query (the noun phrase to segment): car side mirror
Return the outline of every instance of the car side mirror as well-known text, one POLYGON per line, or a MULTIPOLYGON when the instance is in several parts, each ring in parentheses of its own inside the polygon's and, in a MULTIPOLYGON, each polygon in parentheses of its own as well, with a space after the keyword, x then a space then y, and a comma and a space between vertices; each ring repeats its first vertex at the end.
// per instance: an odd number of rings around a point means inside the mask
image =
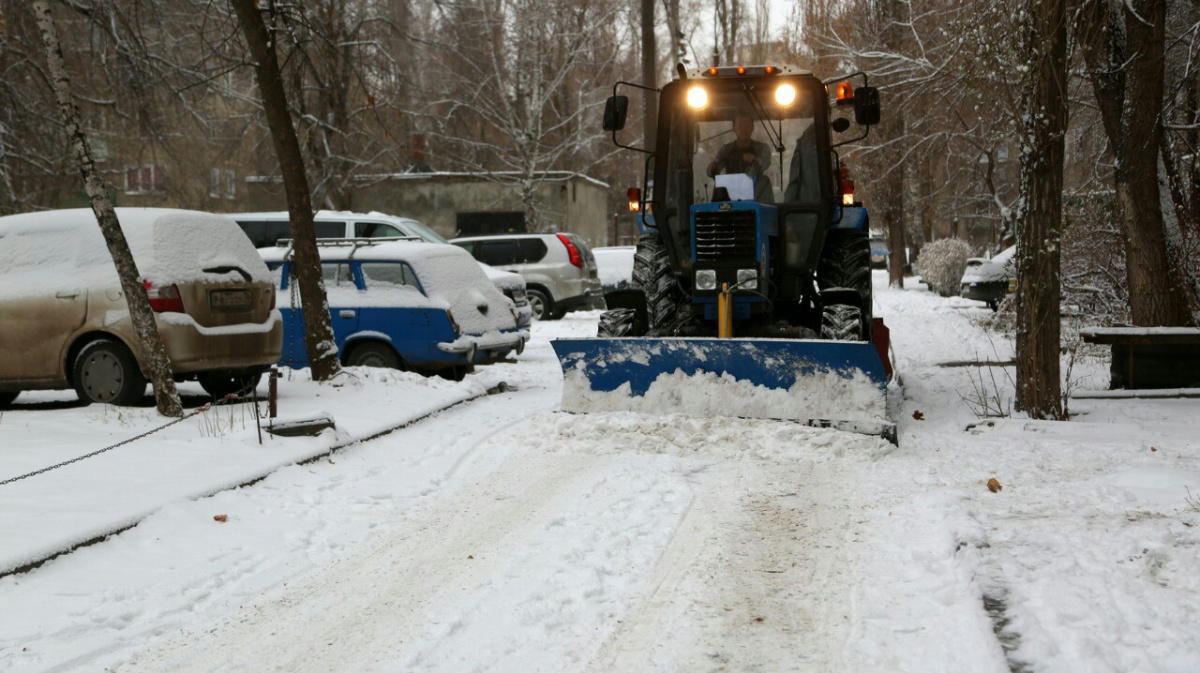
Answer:
POLYGON ((625 126, 628 109, 628 96, 612 96, 607 99, 603 121, 603 129, 607 132, 614 132, 622 130, 625 126))
POLYGON ((855 120, 859 125, 868 126, 878 124, 880 120, 880 106, 878 90, 873 87, 864 86, 857 89, 854 98, 855 120))

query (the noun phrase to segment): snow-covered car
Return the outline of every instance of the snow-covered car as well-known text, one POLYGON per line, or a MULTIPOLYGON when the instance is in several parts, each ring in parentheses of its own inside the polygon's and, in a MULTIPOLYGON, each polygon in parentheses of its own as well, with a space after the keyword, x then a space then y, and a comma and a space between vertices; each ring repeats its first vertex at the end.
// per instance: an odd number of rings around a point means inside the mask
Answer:
POLYGON ((971 258, 967 260, 967 266, 961 281, 961 296, 967 299, 983 302, 994 311, 998 309, 1000 303, 1008 292, 1009 278, 1012 272, 1011 265, 1017 248, 1012 245, 991 258, 971 258))
MULTIPOLYGON (((361 213, 354 212, 321 210, 314 214, 315 237, 319 239, 366 239, 405 238, 447 245, 448 240, 428 226, 414 219, 377 212, 361 213)), ((227 215, 235 220, 257 248, 271 248, 280 241, 291 237, 290 216, 286 210, 265 212, 233 213, 227 215)), ((527 329, 532 321, 533 310, 526 296, 525 281, 521 275, 481 264, 485 272, 501 292, 514 302, 521 322, 520 329, 527 329)))
MULTIPOLYGON (((513 352, 521 353, 530 333, 519 328, 515 305, 497 289, 470 255, 456 246, 406 241, 318 241, 325 287, 336 344, 345 365, 403 368, 460 380, 476 365, 501 359, 513 352)), ((281 363, 294 369, 308 365, 299 292, 292 292, 294 282, 290 247, 260 248, 259 253, 273 272, 284 300, 280 302, 286 336, 281 363)))
MULTIPOLYGON (((0 405, 11 403, 20 391, 74 388, 82 401, 132 405, 144 398, 146 361, 130 318, 126 298, 97 220, 90 209, 70 209, 0 217, 0 381, 0 405)), ((117 208, 118 218, 149 296, 150 304, 176 380, 197 379, 209 394, 220 397, 256 384, 262 371, 280 358, 283 335, 281 316, 275 307, 274 286, 266 265, 232 220, 213 214, 169 209, 117 208)))
POLYGON ((596 262, 599 278, 605 294, 615 291, 628 289, 632 284, 633 262, 637 247, 631 246, 594 247, 592 251, 596 262))

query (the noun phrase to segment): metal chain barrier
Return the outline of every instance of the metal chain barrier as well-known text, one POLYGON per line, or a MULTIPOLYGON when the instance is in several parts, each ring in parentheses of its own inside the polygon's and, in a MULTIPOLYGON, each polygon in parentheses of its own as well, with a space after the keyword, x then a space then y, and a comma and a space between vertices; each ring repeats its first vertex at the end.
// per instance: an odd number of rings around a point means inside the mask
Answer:
POLYGON ((32 477, 96 456, 146 437, 196 416, 216 406, 241 400, 237 396, 232 395, 222 399, 207 403, 183 416, 136 436, 121 441, 108 447, 21 475, 0 481, 0 486, 2 486, 32 477))

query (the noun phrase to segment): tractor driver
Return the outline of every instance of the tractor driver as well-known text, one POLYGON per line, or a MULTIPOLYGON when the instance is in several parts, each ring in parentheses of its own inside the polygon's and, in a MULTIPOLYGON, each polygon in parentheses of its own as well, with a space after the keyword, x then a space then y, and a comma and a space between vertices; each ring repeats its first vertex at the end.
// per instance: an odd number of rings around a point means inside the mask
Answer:
POLYGON ((708 175, 712 177, 724 173, 744 173, 754 178, 758 178, 764 175, 770 163, 771 153, 769 144, 751 138, 754 128, 754 119, 745 113, 739 113, 734 119, 733 128, 736 138, 722 146, 718 151, 714 161, 708 165, 708 175))

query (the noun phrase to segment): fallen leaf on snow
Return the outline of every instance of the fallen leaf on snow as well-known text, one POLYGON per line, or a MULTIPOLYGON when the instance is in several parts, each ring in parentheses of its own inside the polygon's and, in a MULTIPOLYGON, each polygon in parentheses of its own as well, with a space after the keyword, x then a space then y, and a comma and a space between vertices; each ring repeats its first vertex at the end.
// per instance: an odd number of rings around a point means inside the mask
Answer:
POLYGON ((228 518, 227 514, 217 514, 219 515, 214 515, 213 520, 219 522, 223 522, 221 523, 227 522, 228 518))
POLYGON ((1151 448, 1150 446, 1150 450, 1151 452, 1155 452, 1157 451, 1156 447, 1152 446, 1151 448))
POLYGON ((474 558, 474 556, 469 554, 467 558, 470 560, 473 560, 474 558))
POLYGON ((916 409, 913 413, 912 417, 916 420, 921 421, 919 420, 924 420, 924 416, 922 412, 916 409))
POLYGON ((1002 490, 1002 487, 998 480, 994 478, 990 478, 987 483, 987 486, 990 492, 996 493, 1002 490))

